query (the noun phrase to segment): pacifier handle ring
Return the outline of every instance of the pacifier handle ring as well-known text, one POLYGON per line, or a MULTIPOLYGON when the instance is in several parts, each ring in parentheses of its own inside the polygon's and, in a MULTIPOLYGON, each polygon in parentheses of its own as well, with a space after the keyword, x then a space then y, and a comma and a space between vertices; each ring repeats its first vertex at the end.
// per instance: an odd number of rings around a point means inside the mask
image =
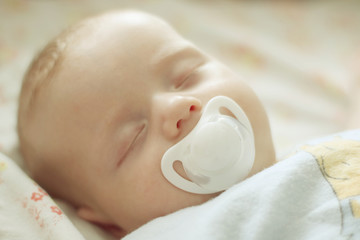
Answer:
POLYGON ((231 99, 230 100, 232 101, 224 101, 224 98, 228 98, 223 96, 218 96, 213 99, 209 100, 213 103, 209 105, 208 104, 206 112, 204 109, 205 114, 207 114, 203 117, 205 118, 205 116, 210 115, 215 112, 223 115, 225 115, 220 113, 221 106, 222 107, 229 109, 238 109, 235 112, 231 111, 239 122, 241 123, 253 134, 252 128, 251 124, 246 116, 245 112, 231 99), (242 112, 241 113, 240 115, 237 111, 238 111, 242 112))
POLYGON ((175 170, 173 166, 173 163, 177 160, 172 160, 177 158, 171 157, 166 158, 171 160, 170 161, 162 161, 161 163, 161 167, 163 174, 170 183, 178 187, 179 188, 184 190, 188 192, 200 194, 208 194, 216 192, 217 191, 205 189, 190 181, 180 176, 175 170))

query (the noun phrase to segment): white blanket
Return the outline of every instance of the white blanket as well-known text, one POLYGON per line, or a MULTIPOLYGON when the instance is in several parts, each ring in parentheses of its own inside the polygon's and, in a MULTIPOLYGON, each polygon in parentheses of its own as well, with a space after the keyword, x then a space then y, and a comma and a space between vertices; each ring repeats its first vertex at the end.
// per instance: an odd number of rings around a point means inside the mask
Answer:
POLYGON ((216 198, 202 205, 185 209, 164 217, 156 219, 124 238, 128 240, 143 239, 169 240, 183 239, 192 240, 205 239, 209 240, 216 239, 307 239, 360 239, 360 130, 347 132, 312 142, 308 145, 299 147, 297 153, 243 182, 231 188, 216 198))

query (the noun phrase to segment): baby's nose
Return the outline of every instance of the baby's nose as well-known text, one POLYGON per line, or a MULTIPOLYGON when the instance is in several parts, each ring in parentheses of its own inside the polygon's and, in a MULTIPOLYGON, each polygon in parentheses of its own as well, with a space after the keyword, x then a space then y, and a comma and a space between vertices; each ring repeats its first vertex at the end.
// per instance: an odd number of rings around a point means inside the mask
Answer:
POLYGON ((193 113, 201 110, 201 101, 195 97, 185 96, 173 96, 165 100, 161 103, 163 107, 162 110, 162 120, 163 118, 162 128, 164 135, 169 139, 178 137, 183 130, 186 123, 193 117, 193 113))

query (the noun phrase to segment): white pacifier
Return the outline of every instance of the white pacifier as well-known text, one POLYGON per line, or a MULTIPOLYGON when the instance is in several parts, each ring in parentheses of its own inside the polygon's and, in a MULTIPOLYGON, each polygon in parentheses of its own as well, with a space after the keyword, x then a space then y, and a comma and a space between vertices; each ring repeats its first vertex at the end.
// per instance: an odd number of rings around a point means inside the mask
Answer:
POLYGON ((214 193, 224 190, 241 181, 248 175, 253 165, 255 156, 255 148, 253 132, 249 121, 246 115, 239 105, 230 98, 223 96, 218 96, 211 99, 205 107, 202 115, 199 121, 192 131, 179 142, 167 150, 163 156, 161 163, 162 173, 168 181, 177 187, 188 192, 202 194, 214 193), (175 161, 181 161, 187 176, 191 181, 184 178, 175 171, 173 165, 175 161), (220 112, 221 108, 226 108, 232 113, 233 117, 224 114, 220 112))

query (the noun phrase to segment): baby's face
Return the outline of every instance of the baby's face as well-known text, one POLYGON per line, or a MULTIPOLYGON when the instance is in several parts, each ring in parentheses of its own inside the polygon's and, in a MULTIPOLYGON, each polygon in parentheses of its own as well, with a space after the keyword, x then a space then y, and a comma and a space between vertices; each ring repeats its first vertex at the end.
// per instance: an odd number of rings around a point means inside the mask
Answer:
MULTIPOLYGON (((115 223, 127 231, 131 231, 153 218, 164 215, 185 207, 202 203, 215 195, 198 195, 185 192, 173 186, 163 176, 160 167, 160 161, 165 151, 189 133, 199 120, 203 108, 210 99, 218 95, 228 96, 236 101, 246 112, 253 126, 257 151, 273 152, 267 118, 261 105, 251 89, 229 69, 201 51, 188 41, 179 36, 170 26, 158 19, 145 14, 129 12, 115 14, 97 19, 95 26, 68 49, 60 70, 43 94, 46 99, 42 104, 42 112, 37 122, 39 131, 48 133, 41 140, 42 146, 47 155, 58 156, 59 162, 54 163, 64 175, 83 183, 89 198, 86 208, 99 215, 106 222, 115 223)), ((272 163, 274 157, 269 155, 269 160, 260 159, 262 155, 258 154, 251 175, 272 163)), ((91 220, 92 214, 85 211, 82 215, 91 220)), ((177 166, 177 170, 183 174, 181 167, 177 166)))

